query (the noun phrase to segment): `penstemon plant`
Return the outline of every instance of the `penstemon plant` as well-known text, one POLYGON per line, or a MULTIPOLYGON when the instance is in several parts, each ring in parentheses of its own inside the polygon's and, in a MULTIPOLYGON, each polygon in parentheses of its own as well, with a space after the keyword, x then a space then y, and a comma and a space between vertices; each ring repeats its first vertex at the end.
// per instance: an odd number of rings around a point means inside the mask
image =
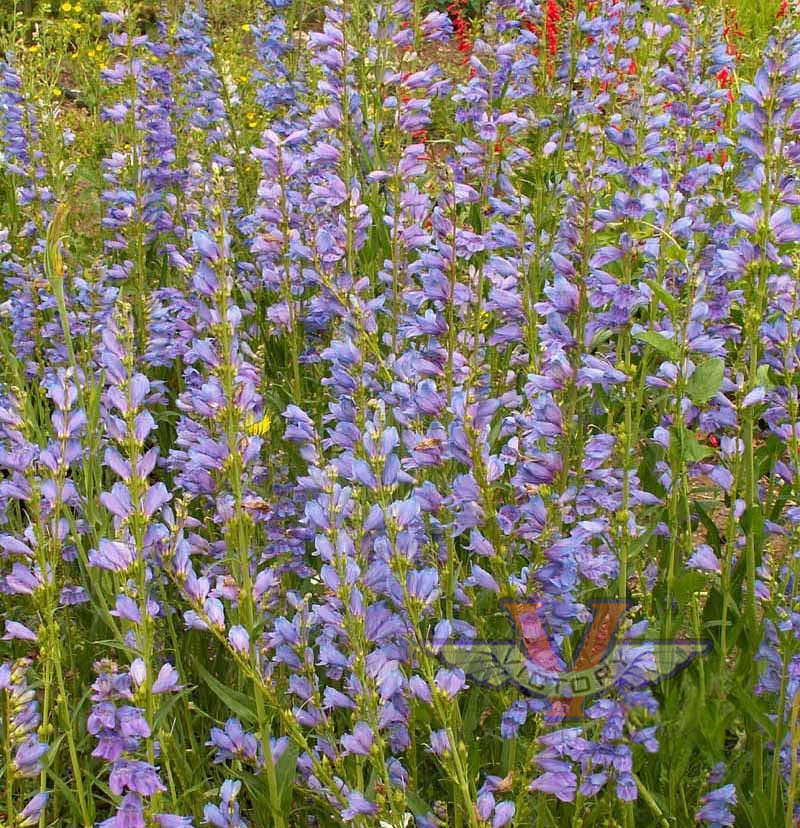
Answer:
POLYGON ((800 819, 800 372, 800 7, 792 0, 760 4, 674 0, 384 0, 266 0, 72 1, 0 9, 0 686, 0 827, 287 828, 314 826, 457 828, 732 825, 794 828, 800 819))

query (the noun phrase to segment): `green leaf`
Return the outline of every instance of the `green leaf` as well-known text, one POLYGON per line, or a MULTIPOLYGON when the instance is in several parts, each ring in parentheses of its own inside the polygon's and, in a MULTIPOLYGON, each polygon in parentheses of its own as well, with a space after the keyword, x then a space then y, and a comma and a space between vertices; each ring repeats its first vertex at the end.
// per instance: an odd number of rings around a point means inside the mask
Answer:
POLYGON ((714 520, 713 516, 708 513, 706 506, 702 501, 694 501, 693 507, 697 514, 700 521, 706 530, 708 543, 710 544, 718 556, 722 554, 722 540, 720 534, 719 528, 714 520))
POLYGON ((680 573, 675 579, 674 584, 674 596, 678 602, 679 607, 686 607, 690 605, 694 595, 705 587, 707 579, 705 575, 694 570, 688 570, 680 573))
POLYGON ((709 448, 700 443, 694 433, 684 427, 673 427, 671 431, 671 452, 675 452, 677 457, 684 463, 689 464, 699 462, 708 457, 715 453, 709 448))
POLYGON ((630 563, 634 561, 640 555, 650 542, 651 539, 654 534, 657 525, 657 521, 652 521, 647 528, 636 540, 631 543, 629 552, 628 561, 630 563))
POLYGON ((680 310, 681 306, 677 299, 671 294, 659 283, 652 279, 644 279, 645 282, 659 300, 667 309, 671 315, 675 315, 680 310))
POLYGON ((238 777, 243 783, 253 801, 253 805, 260 811, 272 811, 268 795, 267 787, 264 783, 264 780, 259 776, 240 770, 238 773, 238 777))
POLYGON ((185 688, 177 693, 170 693, 168 697, 163 701, 156 714, 155 723, 156 728, 161 728, 164 724, 174 720, 175 716, 173 715, 172 710, 178 702, 183 699, 191 693, 190 688, 185 688))
POLYGON ((464 740, 468 745, 479 725, 480 718, 482 714, 482 704, 486 701, 482 693, 470 693, 467 698, 467 702, 462 717, 462 732, 464 740))
POLYGON ((758 366, 756 373, 756 385, 764 387, 767 391, 776 388, 775 384, 770 377, 770 366, 766 364, 762 364, 758 366))
POLYGON ((649 345, 672 360, 678 359, 680 354, 678 346, 674 341, 655 331, 641 331, 635 334, 635 338, 649 345))
POLYGON ((195 662, 195 667, 205 683, 216 696, 240 718, 252 724, 257 721, 253 706, 253 701, 248 696, 221 683, 199 663, 195 662))
POLYGON ((686 386, 686 393, 694 404, 701 405, 712 399, 720 389, 724 378, 724 360, 716 358, 707 360, 699 365, 689 379, 686 386))
POLYGON ((769 797, 765 791, 755 790, 753 794, 754 815, 758 828, 772 828, 772 826, 780 825, 781 821, 780 816, 773 811, 772 804, 769 797))
POLYGON ((407 789, 404 793, 405 799, 408 806, 412 813, 416 816, 423 816, 432 813, 432 809, 416 792, 407 789))
POLYGON ((612 331, 607 329, 600 329, 595 334, 590 344, 590 350, 595 349, 611 339, 614 335, 612 331))
POLYGON ((290 739, 283 753, 276 763, 276 779, 278 791, 278 798, 281 808, 288 810, 291 800, 291 793, 295 779, 297 762, 300 752, 299 746, 294 741, 290 739))
POLYGON ((699 443, 694 435, 691 435, 691 438, 684 443, 683 459, 688 463, 697 463, 708 457, 713 455, 713 451, 699 443))
POLYGON ((746 533, 755 535, 757 548, 763 538, 765 519, 763 511, 759 503, 746 508, 743 513, 740 521, 743 529, 746 533))

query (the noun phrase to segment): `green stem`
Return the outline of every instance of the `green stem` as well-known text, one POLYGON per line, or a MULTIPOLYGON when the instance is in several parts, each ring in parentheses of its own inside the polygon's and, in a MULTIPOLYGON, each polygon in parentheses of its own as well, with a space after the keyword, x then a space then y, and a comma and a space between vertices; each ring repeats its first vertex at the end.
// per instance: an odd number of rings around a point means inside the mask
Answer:
MULTIPOLYGON (((255 638, 255 612, 251 571, 249 520, 242 506, 242 479, 245 471, 238 440, 240 413, 237 408, 235 383, 236 369, 231 360, 233 333, 228 316, 228 309, 230 301, 230 285, 227 270, 227 261, 223 256, 217 264, 220 287, 215 298, 218 307, 220 322, 216 328, 223 360, 219 371, 225 397, 225 436, 229 450, 228 475, 234 502, 234 515, 227 528, 227 540, 235 552, 238 572, 241 617, 250 640, 250 661, 258 671, 259 658, 255 638)), ((258 686, 253 683, 253 696, 256 709, 257 724, 265 761, 265 773, 269 798, 269 804, 275 828, 284 828, 285 822, 280 810, 277 781, 270 740, 270 729, 263 698, 258 686)), ((219 238, 220 249, 224 249, 223 239, 219 238)), ((224 237, 224 229, 219 235, 224 237)))
POLYGON ((69 705, 66 687, 60 662, 58 659, 55 664, 57 681, 59 690, 59 703, 62 719, 62 727, 66 736, 76 793, 83 822, 84 828, 91 828, 93 822, 90 816, 87 804, 87 800, 82 777, 84 770, 81 765, 74 737, 72 716, 74 715, 69 705))
POLYGON ((10 734, 10 730, 12 718, 11 699, 10 691, 6 690, 4 694, 5 704, 5 714, 3 724, 3 743, 5 764, 6 810, 6 824, 11 827, 15 822, 14 802, 14 770, 10 734))
POLYGON ((634 773, 633 776, 639 793, 646 804, 647 804, 654 816, 658 821, 658 825, 664 828, 669 828, 670 824, 646 786, 642 783, 637 774, 634 773))
POLYGON ((791 761, 789 781, 786 800, 786 828, 793 828, 796 824, 794 817, 794 810, 797 802, 798 764, 798 750, 800 750, 800 725, 797 718, 800 713, 800 692, 795 697, 792 706, 790 725, 790 751, 791 761))

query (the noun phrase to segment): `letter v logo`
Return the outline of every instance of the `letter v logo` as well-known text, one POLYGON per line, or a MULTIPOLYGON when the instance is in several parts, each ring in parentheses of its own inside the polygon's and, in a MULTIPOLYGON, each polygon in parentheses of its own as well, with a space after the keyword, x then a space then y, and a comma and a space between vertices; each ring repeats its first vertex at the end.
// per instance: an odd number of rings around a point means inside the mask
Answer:
MULTIPOLYGON (((587 695, 580 695, 580 686, 571 686, 571 679, 576 673, 597 668, 596 674, 606 669, 603 665, 610 656, 616 643, 616 635, 620 622, 633 603, 630 599, 593 599, 589 605, 593 612, 592 622, 584 632, 571 665, 565 669, 540 615, 541 604, 532 602, 520 602, 504 601, 503 605, 521 637, 531 661, 542 670, 561 673, 564 690, 570 689, 570 696, 548 696, 553 706, 547 718, 572 720, 585 718, 584 705, 587 695)), ((604 677, 596 676, 600 682, 604 677)))

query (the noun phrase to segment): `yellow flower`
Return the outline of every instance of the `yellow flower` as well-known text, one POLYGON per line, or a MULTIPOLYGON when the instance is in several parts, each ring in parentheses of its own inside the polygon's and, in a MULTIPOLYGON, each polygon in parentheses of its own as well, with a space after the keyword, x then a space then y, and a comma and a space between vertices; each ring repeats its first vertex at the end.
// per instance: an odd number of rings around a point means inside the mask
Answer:
POLYGON ((249 122, 248 125, 251 129, 253 129, 257 127, 259 125, 255 122, 249 122))
POLYGON ((253 414, 245 416, 244 425, 247 433, 254 436, 257 435, 262 436, 268 433, 270 428, 271 420, 268 414, 265 414, 261 419, 257 420, 253 414))
POLYGON ((79 3, 73 7, 75 13, 80 13, 82 10, 82 5, 79 3))
POLYGON ((89 49, 87 53, 90 58, 95 56, 96 55, 96 51, 93 49, 89 49))
POLYGON ((66 12, 64 13, 69 13, 73 8, 72 4, 69 2, 64 2, 60 7, 61 11, 66 12))
POLYGON ((58 88, 54 88, 52 92, 53 97, 59 97, 62 95, 62 91, 58 88))
POLYGON ((39 51, 39 46, 38 44, 34 44, 30 46, 29 46, 27 50, 31 53, 35 53, 39 51))
POLYGON ((72 24, 72 28, 76 31, 80 31, 83 27, 81 23, 76 21, 75 20, 72 24))
POLYGON ((241 28, 244 32, 248 32, 249 33, 251 29, 250 25, 247 23, 243 24, 242 24, 241 28))

